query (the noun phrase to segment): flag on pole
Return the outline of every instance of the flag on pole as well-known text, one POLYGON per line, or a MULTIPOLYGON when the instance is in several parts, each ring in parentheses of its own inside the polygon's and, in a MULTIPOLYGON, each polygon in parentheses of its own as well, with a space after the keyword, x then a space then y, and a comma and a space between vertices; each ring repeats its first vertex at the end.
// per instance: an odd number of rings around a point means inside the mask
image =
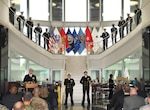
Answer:
POLYGON ((85 47, 85 35, 80 27, 78 34, 78 38, 79 37, 81 44, 80 42, 80 46, 78 52, 80 54, 84 51, 85 47))
POLYGON ((71 52, 71 51, 74 47, 74 37, 72 35, 70 28, 68 28, 67 32, 68 40, 68 44, 69 44, 68 48, 66 48, 67 53, 71 52))
POLYGON ((86 48, 88 52, 92 51, 93 45, 93 41, 91 33, 89 27, 87 26, 85 31, 86 41, 86 48))
POLYGON ((99 36, 101 36, 103 32, 103 30, 102 26, 99 28, 98 35, 100 39, 99 48, 97 52, 97 53, 101 53, 103 50, 103 38, 99 36))
POLYGON ((65 32, 63 28, 61 28, 60 31, 61 38, 62 42, 65 46, 66 50, 67 49, 69 45, 68 42, 68 37, 65 32))
POLYGON ((100 46, 100 36, 99 38, 98 33, 95 26, 92 31, 93 45, 93 49, 94 53, 97 53, 100 46))
POLYGON ((78 50, 79 50, 81 41, 80 40, 77 33, 76 34, 76 30, 74 28, 73 34, 72 34, 74 38, 74 48, 73 51, 75 55, 78 50))
POLYGON ((64 50, 64 45, 62 45, 62 43, 61 39, 60 34, 57 27, 55 27, 54 32, 55 46, 56 47, 55 52, 55 53, 59 54, 57 53, 62 54, 64 50))

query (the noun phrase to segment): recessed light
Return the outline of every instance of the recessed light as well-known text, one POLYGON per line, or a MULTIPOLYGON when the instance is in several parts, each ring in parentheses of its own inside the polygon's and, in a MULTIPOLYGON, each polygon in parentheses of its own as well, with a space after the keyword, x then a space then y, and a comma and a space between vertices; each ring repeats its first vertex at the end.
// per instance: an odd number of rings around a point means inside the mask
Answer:
POLYGON ((96 3, 95 6, 96 7, 100 7, 100 3, 96 3))

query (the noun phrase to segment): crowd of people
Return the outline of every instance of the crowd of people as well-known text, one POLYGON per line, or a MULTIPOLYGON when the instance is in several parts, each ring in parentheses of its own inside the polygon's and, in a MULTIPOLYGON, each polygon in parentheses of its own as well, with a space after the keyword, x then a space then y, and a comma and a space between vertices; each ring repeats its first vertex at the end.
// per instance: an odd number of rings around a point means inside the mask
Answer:
MULTIPOLYGON (((37 23, 37 25, 34 29, 34 31, 33 28, 34 24, 31 17, 28 18, 30 19, 25 20, 25 16, 24 18, 23 13, 22 11, 21 13, 17 18, 19 31, 20 29, 21 33, 24 27, 24 24, 27 28, 27 33, 28 39, 29 37, 32 41, 32 29, 35 35, 35 40, 38 45, 41 45, 41 38, 42 28, 40 27, 40 23, 37 23)), ((126 17, 125 21, 121 15, 119 22, 118 23, 118 27, 119 29, 116 28, 114 24, 112 24, 111 33, 112 45, 116 43, 117 42, 117 38, 118 30, 119 30, 120 39, 122 39, 124 36, 124 31, 126 27, 126 32, 127 34, 132 31, 133 20, 133 16, 132 18, 129 13, 127 15, 127 19, 126 17)), ((134 14, 135 12, 134 20, 137 26, 139 24, 141 20, 141 16, 142 14, 141 9, 139 9, 138 5, 135 5, 135 7, 134 14)), ((110 36, 110 35, 106 30, 105 28, 104 31, 100 37, 103 38, 103 50, 106 50, 108 47, 108 39, 110 36)), ((14 2, 9 9, 9 15, 10 21, 14 26, 14 20, 15 16, 14 18, 16 11, 14 2)), ((48 29, 46 29, 46 30, 43 34, 42 36, 44 37, 44 47, 46 50, 46 46, 48 48, 49 39, 50 35, 48 31, 48 29)))
POLYGON ((117 84, 114 91, 111 89, 114 89, 114 81, 112 79, 113 75, 111 73, 109 81, 109 85, 112 85, 108 88, 112 88, 109 90, 111 91, 109 96, 110 102, 107 107, 108 107, 108 110, 149 110, 150 108, 150 101, 149 103, 150 98, 150 94, 144 91, 143 85, 144 85, 143 79, 142 78, 139 82, 136 77, 132 82, 132 86, 131 86, 127 83, 122 84, 120 83, 117 84))
MULTIPOLYGON (((122 16, 121 15, 119 22, 118 21, 119 32, 120 38, 121 40, 124 36, 124 31, 126 27, 126 32, 127 34, 132 31, 133 19, 128 12, 127 16, 128 17, 124 20, 122 16)), ((110 35, 106 30, 106 28, 104 28, 104 31, 100 37, 104 38, 103 39, 103 50, 106 50, 108 47, 108 39, 110 36, 110 35)), ((135 15, 134 19, 137 26, 139 24, 141 20, 141 16, 142 14, 141 9, 139 9, 138 5, 135 5, 135 9, 134 11, 135 15)), ((117 37, 118 31, 117 26, 116 28, 114 24, 112 24, 111 33, 112 45, 116 43, 117 41, 117 37)))
MULTIPOLYGON (((38 86, 34 88, 31 88, 27 91, 20 91, 19 93, 18 86, 14 84, 13 83, 10 87, 9 91, 3 96, 1 101, 0 102, 0 108, 4 108, 0 110, 54 110, 54 108, 56 108, 58 104, 57 99, 57 91, 56 93, 52 85, 52 87, 48 87, 48 86, 43 84, 42 86, 38 86)), ((23 82, 25 86, 26 83, 30 84, 35 83, 37 83, 37 81, 36 77, 33 73, 33 69, 31 68, 30 67, 29 72, 27 75, 25 75, 23 82)))

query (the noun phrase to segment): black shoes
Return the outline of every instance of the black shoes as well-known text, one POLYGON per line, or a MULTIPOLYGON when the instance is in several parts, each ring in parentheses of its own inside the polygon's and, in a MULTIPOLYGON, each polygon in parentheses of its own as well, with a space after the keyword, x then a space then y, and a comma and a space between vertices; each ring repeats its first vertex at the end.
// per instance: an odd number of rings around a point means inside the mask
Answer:
POLYGON ((74 106, 74 103, 72 103, 71 106, 74 106))
POLYGON ((82 104, 81 103, 82 107, 86 107, 84 106, 86 105, 82 104))

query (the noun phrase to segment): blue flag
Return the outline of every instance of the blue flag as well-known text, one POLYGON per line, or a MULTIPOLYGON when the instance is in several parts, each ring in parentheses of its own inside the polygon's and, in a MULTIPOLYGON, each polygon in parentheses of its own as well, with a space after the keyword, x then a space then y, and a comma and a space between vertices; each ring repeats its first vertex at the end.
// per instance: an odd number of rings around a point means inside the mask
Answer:
POLYGON ((69 28, 68 28, 67 32, 68 40, 68 41, 69 46, 66 50, 68 54, 74 47, 74 37, 73 37, 71 32, 69 28))
POLYGON ((78 51, 79 54, 81 54, 85 48, 85 36, 81 28, 80 29, 78 33, 78 39, 79 37, 81 44, 80 42, 80 47, 78 51))
POLYGON ((78 50, 79 50, 81 41, 80 40, 77 33, 76 34, 76 30, 74 28, 73 34, 72 34, 75 40, 74 41, 74 48, 73 51, 75 55, 78 50))

